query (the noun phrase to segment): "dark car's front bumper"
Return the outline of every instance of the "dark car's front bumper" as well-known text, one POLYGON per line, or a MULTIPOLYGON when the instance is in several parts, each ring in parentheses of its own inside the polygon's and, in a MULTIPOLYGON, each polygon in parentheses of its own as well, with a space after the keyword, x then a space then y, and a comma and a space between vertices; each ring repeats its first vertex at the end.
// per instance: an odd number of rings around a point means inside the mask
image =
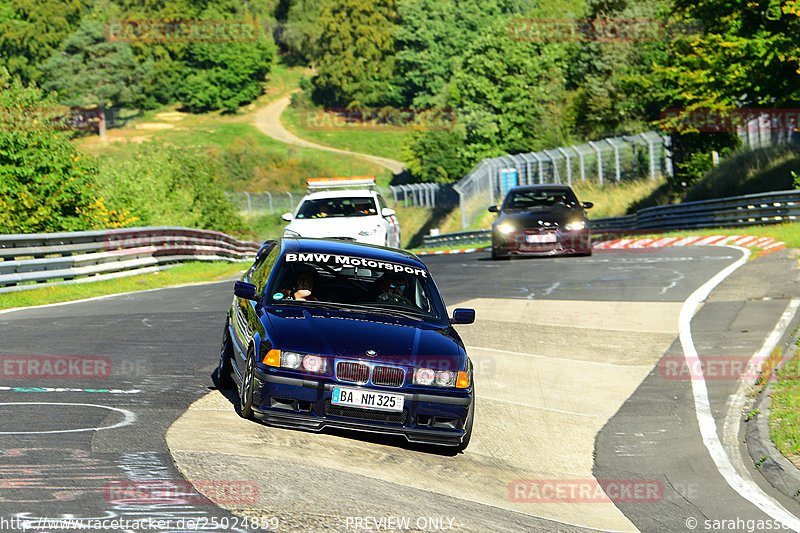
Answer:
POLYGON ((405 392, 401 389, 391 389, 364 387, 348 383, 335 383, 306 378, 271 374, 257 369, 255 375, 253 407, 256 417, 272 425, 306 429, 312 431, 320 431, 326 428, 338 428, 404 436, 409 442, 453 446, 459 445, 464 434, 464 425, 473 404, 471 389, 455 394, 434 394, 405 392), (338 406, 331 403, 333 387, 362 388, 401 395, 405 398, 403 412, 394 412, 338 406))
POLYGON ((543 256, 556 255, 592 254, 591 231, 588 229, 577 231, 567 231, 547 232, 555 237, 555 241, 550 243, 527 243, 527 235, 534 235, 538 236, 546 234, 535 231, 515 231, 508 234, 504 234, 494 229, 492 236, 492 247, 496 256, 523 255, 539 255, 543 256))

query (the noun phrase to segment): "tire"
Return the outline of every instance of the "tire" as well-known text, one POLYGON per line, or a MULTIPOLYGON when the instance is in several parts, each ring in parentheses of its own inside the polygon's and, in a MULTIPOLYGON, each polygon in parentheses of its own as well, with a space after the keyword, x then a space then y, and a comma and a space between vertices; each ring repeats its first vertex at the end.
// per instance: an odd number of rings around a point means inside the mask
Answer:
POLYGON ((469 444, 471 437, 473 425, 475 405, 475 399, 474 386, 473 388, 473 402, 469 414, 465 423, 465 433, 460 444, 456 446, 457 452, 462 452, 466 449, 469 444))
POLYGON ((496 248, 492 247, 491 252, 491 259, 494 260, 507 260, 511 257, 508 255, 497 254, 496 248))
POLYGON ((240 400, 238 410, 238 414, 243 418, 250 420, 254 419, 254 413, 252 409, 255 366, 255 358, 251 352, 247 359, 245 372, 243 376, 239 398, 240 400))
POLYGON ((223 337, 218 365, 216 370, 215 383, 217 389, 221 390, 232 389, 236 388, 236 384, 232 376, 232 363, 233 349, 228 328, 226 323, 223 333, 223 337))

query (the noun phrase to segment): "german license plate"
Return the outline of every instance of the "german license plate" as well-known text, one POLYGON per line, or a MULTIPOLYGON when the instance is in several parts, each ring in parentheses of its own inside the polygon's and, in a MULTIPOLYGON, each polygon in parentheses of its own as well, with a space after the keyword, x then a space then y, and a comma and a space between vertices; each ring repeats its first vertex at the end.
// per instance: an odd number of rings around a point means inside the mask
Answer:
POLYGON ((529 243, 539 244, 546 243, 556 243, 557 239, 556 235, 552 234, 543 234, 539 235, 526 235, 526 242, 529 243))
POLYGON ((403 409, 404 397, 400 395, 365 390, 334 387, 332 395, 332 404, 359 408, 401 412, 403 409))

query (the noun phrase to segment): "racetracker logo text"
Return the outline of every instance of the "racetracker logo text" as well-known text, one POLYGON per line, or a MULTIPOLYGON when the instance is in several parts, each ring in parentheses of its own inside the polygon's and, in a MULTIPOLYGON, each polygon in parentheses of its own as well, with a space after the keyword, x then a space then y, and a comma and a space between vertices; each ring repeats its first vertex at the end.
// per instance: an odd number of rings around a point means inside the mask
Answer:
POLYGON ((551 479, 547 480, 514 480, 509 485, 509 496, 512 501, 522 503, 652 503, 661 501, 663 497, 663 484, 657 480, 627 479, 551 479))
POLYGON ((187 504, 253 504, 259 501, 259 492, 257 483, 250 481, 231 481, 213 480, 188 482, 183 480, 154 480, 152 481, 122 481, 106 483, 103 490, 105 501, 111 503, 142 504, 155 504, 162 503, 173 504, 179 502, 187 504))
POLYGON ((104 25, 104 32, 106 40, 114 42, 176 43, 207 42, 211 43, 252 42, 257 38, 258 25, 255 21, 245 20, 180 20, 174 21, 152 20, 128 20, 126 21, 110 21, 104 25))
POLYGON ((26 355, 10 355, 2 357, 2 378, 7 379, 97 379, 108 378, 111 373, 112 366, 110 358, 103 356, 48 356, 26 355))

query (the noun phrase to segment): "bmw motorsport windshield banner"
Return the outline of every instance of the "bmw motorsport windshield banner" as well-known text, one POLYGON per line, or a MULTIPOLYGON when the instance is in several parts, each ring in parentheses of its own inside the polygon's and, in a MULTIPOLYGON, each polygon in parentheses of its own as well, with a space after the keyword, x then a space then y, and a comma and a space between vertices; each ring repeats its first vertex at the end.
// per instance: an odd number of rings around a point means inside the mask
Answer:
POLYGON ((287 253, 285 256, 285 262, 308 262, 329 264, 341 266, 346 266, 375 268, 399 273, 400 272, 427 277, 427 271, 423 269, 396 263, 358 257, 319 253, 287 253))

